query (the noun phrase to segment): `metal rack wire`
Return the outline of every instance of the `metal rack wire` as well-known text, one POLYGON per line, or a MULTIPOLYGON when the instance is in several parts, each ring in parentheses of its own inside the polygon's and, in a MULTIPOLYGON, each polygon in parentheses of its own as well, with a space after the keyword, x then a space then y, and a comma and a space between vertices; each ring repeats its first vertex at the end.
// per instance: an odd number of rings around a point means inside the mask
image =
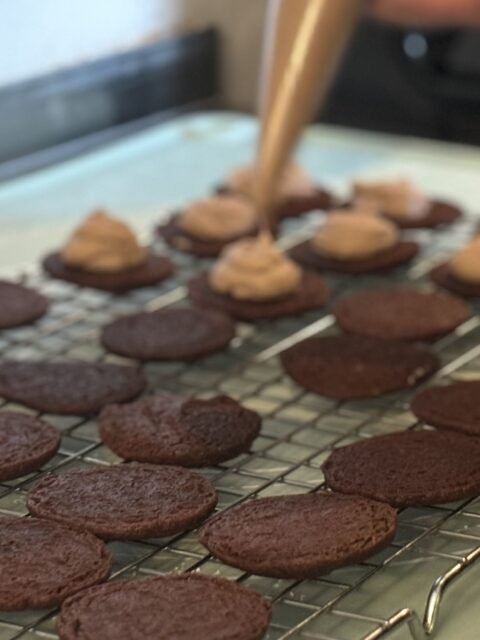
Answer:
MULTIPOLYGON (((113 578, 195 570, 228 577, 265 594, 273 603, 273 618, 267 640, 376 640, 404 627, 413 640, 423 640, 434 630, 443 596, 450 585, 475 564, 480 555, 480 501, 474 500, 428 508, 405 509, 399 513, 399 532, 390 546, 364 563, 340 569, 318 579, 299 582, 252 576, 227 566, 210 557, 192 531, 169 539, 109 543, 115 559, 113 578), (428 592, 423 622, 417 614, 428 592), (399 589, 395 610, 388 604, 399 589)), ((420 427, 408 409, 409 393, 396 393, 373 400, 338 403, 303 391, 283 375, 277 356, 285 348, 306 336, 334 331, 334 318, 325 311, 308 313, 299 318, 250 325, 238 324, 238 336, 230 350, 189 365, 178 363, 152 363, 144 366, 150 392, 161 389, 196 395, 229 394, 261 413, 264 419, 263 429, 251 452, 225 464, 202 471, 213 480, 219 495, 219 508, 224 509, 252 497, 311 492, 324 486, 320 466, 333 447, 377 434, 420 427)), ((16 276, 49 294, 54 301, 49 315, 32 327, 2 332, 0 339, 1 356, 12 358, 75 358, 126 362, 103 351, 96 338, 101 325, 120 314, 182 303, 185 296, 184 282, 199 264, 187 256, 178 256, 178 276, 159 287, 141 290, 119 297, 48 280, 33 267, 16 276)), ((94 421, 72 416, 46 416, 63 434, 61 450, 43 471, 113 463, 120 460, 99 442, 94 421)), ((435 243, 431 243, 432 233, 421 232, 415 235, 426 243, 424 255, 412 268, 384 277, 330 278, 333 295, 370 286, 407 283, 422 287, 426 282, 424 276, 433 261, 469 236, 469 224, 458 225, 454 233, 437 233, 435 243)), ((472 377, 480 374, 480 317, 475 317, 434 345, 444 364, 437 378, 472 377)), ((55 638, 55 611, 0 612, 0 640, 55 638)), ((0 485, 0 513, 26 515, 24 494, 38 477, 39 473, 0 485)), ((298 229, 292 227, 283 244, 291 244, 298 239, 298 229)), ((29 409, 4 402, 2 408, 29 409)))

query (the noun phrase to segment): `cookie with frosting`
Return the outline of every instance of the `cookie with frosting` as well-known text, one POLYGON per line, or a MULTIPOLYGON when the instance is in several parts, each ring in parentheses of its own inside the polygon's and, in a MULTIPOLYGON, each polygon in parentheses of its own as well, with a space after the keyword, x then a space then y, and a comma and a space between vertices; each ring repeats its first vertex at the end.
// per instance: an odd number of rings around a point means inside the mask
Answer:
POLYGON ((327 300, 328 292, 325 282, 318 274, 303 270, 276 247, 270 235, 264 233, 254 238, 241 240, 228 246, 210 271, 193 277, 189 284, 189 294, 193 302, 201 306, 221 309, 233 317, 244 320, 255 320, 276 318, 294 315, 323 306, 327 300))
POLYGON ((433 281, 438 285, 465 298, 475 298, 480 297, 480 236, 476 236, 470 242, 454 254, 445 262, 434 268, 430 274, 433 281))
MULTIPOLYGON (((280 219, 298 216, 311 211, 328 209, 335 205, 335 198, 330 192, 316 183, 298 164, 290 163, 286 168, 279 182, 276 199, 275 218, 280 219)), ((252 164, 238 167, 231 172, 217 191, 221 194, 239 194, 249 199, 253 199, 255 168, 252 164)))
POLYGON ((89 215, 73 232, 61 250, 50 254, 43 261, 43 267, 50 276, 82 286, 119 293, 145 286, 157 284, 173 273, 173 265, 167 258, 157 255, 140 244, 136 236, 127 224, 103 211, 98 210, 89 215))
POLYGON ((192 202, 178 212, 173 214, 167 222, 157 227, 157 231, 165 240, 174 249, 201 257, 217 257, 226 245, 242 238, 255 235, 258 231, 259 226, 258 221, 253 205, 245 198, 233 194, 223 196, 212 196, 192 202))
POLYGON ((352 195, 351 199, 354 205, 372 205, 378 207, 382 214, 401 228, 433 228, 454 223, 462 214, 461 209, 454 204, 440 200, 431 199, 408 180, 400 179, 396 180, 371 181, 359 180, 354 182, 352 186, 352 195))
POLYGON ((410 262, 418 253, 418 246, 415 242, 402 240, 397 227, 393 223, 378 216, 365 213, 364 209, 348 211, 338 210, 332 211, 325 219, 312 238, 294 247, 290 252, 290 256, 297 262, 307 268, 353 274, 358 274, 389 270, 410 262))

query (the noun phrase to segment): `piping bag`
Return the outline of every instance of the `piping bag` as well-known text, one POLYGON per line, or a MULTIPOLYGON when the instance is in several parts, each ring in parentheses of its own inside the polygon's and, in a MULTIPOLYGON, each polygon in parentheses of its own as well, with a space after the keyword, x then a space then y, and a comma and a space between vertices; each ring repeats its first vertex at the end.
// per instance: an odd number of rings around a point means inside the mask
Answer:
POLYGON ((270 0, 267 16, 260 99, 260 128, 255 171, 254 202, 264 230, 268 229, 277 184, 303 128, 326 95, 338 62, 350 36, 361 8, 362 0, 270 0))

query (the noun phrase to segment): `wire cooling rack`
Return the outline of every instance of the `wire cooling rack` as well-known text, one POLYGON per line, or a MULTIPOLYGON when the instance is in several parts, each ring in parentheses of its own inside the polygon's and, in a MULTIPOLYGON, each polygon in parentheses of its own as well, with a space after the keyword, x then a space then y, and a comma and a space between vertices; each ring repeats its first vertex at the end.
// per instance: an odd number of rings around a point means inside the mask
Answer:
MULTIPOLYGON (((196 570, 207 574, 224 576, 265 594, 273 602, 273 617, 267 640, 303 639, 308 640, 376 640, 385 636, 421 640, 433 631, 445 589, 480 557, 480 499, 459 503, 401 510, 396 538, 387 548, 363 563, 337 570, 316 580, 292 581, 265 578, 243 573, 212 558, 200 544, 194 531, 167 539, 108 543, 115 559, 112 579, 196 570)), ((205 396, 226 392, 263 416, 263 429, 250 452, 224 464, 202 470, 216 486, 221 510, 250 498, 311 492, 323 486, 321 465, 333 447, 347 444, 362 438, 404 429, 421 428, 407 407, 410 393, 396 393, 373 400, 338 403, 303 391, 283 375, 277 355, 293 343, 311 335, 335 331, 334 321, 327 309, 298 317, 254 325, 239 324, 237 337, 229 350, 193 364, 171 363, 145 364, 144 370, 149 382, 148 394, 160 389, 205 396)), ((199 264, 193 258, 177 254, 178 274, 160 287, 142 289, 120 297, 48 279, 34 267, 8 274, 47 293, 53 301, 49 315, 33 326, 0 333, 1 356, 20 359, 72 359, 129 362, 105 353, 98 341, 99 327, 117 316, 143 309, 152 310, 185 302, 185 282, 199 264)), ((470 237, 471 223, 458 224, 453 230, 412 234, 424 245, 423 253, 413 266, 383 277, 329 277, 333 296, 362 288, 407 283, 420 288, 429 286, 425 275, 434 262, 470 237)), ((99 441, 95 421, 73 416, 62 417, 47 415, 46 419, 63 431, 61 450, 41 472, 115 463, 121 461, 99 441)), ((436 379, 479 377, 480 373, 480 317, 475 316, 455 332, 432 345, 444 364, 436 379)), ((55 611, 0 612, 0 640, 55 638, 55 611)), ((0 513, 26 516, 25 493, 41 473, 0 484, 0 513)), ((303 229, 291 222, 283 239, 284 247, 296 243, 312 221, 312 215, 303 229)), ((2 409, 30 410, 3 401, 2 409)))

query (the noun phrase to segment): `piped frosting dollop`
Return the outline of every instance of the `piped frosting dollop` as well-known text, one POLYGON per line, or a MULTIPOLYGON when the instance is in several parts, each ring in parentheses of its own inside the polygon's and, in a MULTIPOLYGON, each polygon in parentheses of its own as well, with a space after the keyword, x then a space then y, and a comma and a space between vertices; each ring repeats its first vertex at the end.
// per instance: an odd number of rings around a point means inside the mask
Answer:
POLYGON ((136 236, 127 224, 103 211, 99 210, 89 215, 73 232, 65 244, 61 252, 63 261, 69 266, 83 269, 91 272, 106 273, 113 273, 125 271, 146 263, 147 249, 139 244, 136 236))
POLYGON ((229 295, 237 299, 254 300, 262 301, 285 296, 295 291, 301 282, 302 274, 301 269, 278 249, 268 233, 262 233, 256 237, 238 241, 225 248, 209 275, 209 284, 216 292, 229 295))

